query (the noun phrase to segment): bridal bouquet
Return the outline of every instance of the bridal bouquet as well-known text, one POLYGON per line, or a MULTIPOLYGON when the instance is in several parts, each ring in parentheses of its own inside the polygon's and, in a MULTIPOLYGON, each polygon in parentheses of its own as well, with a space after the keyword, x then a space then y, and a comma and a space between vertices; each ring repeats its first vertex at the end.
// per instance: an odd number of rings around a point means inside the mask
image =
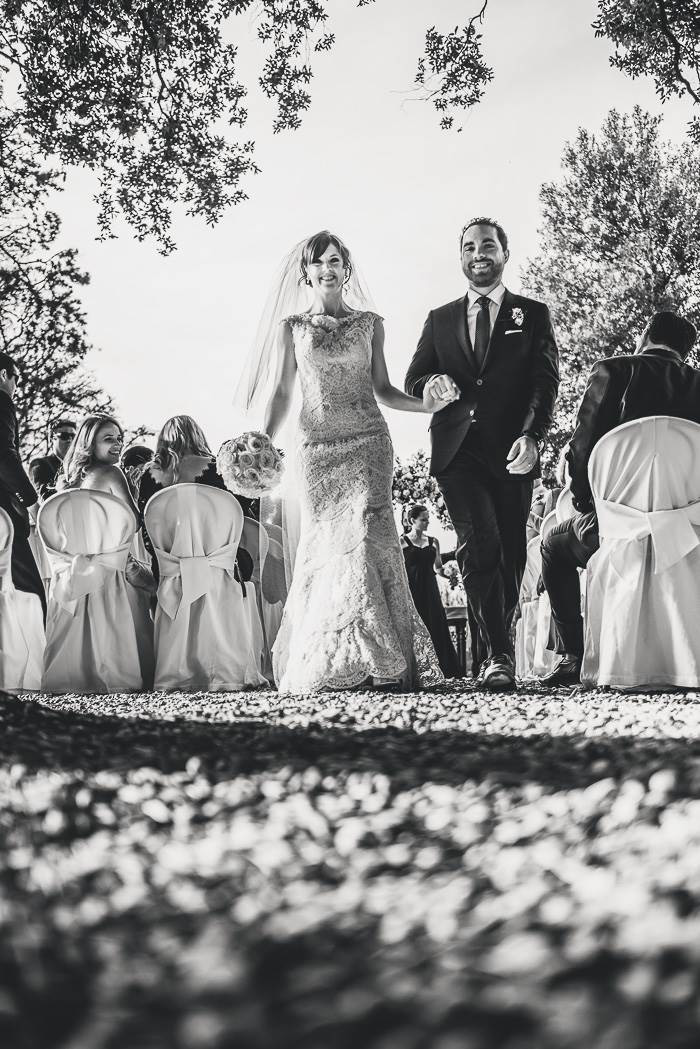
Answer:
POLYGON ((281 479, 284 467, 283 462, 283 452, 276 448, 265 433, 254 431, 249 431, 236 438, 225 441, 219 450, 217 457, 217 468, 226 486, 232 493, 249 498, 258 498, 268 493, 277 486, 281 479))

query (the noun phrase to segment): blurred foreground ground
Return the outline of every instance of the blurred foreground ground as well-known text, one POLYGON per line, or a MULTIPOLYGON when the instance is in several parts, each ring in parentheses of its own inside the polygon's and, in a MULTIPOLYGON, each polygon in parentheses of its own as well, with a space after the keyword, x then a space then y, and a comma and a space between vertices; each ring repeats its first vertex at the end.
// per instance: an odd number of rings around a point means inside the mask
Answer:
POLYGON ((527 691, 511 696, 486 696, 458 683, 439 693, 393 696, 354 692, 292 701, 270 693, 0 699, 0 1045, 5 1049, 601 1049, 683 1049, 700 1045, 700 696, 527 691))

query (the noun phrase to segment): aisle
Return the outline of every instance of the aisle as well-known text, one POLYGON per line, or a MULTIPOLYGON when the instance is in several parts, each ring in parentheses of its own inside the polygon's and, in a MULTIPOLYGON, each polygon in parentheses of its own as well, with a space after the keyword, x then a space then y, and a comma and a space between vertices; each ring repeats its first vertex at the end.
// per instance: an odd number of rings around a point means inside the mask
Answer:
POLYGON ((535 1049, 686 1045, 700 1033, 697 1009, 700 888, 700 703, 697 696, 650 697, 568 692, 486 696, 458 687, 442 693, 379 697, 361 692, 279 703, 274 693, 196 696, 64 697, 0 701, 0 972, 6 974, 0 1004, 2 1044, 45 1049, 225 1049, 232 1047, 339 1049, 535 1049))

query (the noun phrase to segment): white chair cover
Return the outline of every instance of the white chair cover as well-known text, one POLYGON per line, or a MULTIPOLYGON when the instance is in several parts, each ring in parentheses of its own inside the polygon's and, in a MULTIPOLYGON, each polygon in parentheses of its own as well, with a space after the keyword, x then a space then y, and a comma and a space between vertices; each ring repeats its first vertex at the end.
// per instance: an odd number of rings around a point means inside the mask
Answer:
POLYGON ((575 514, 575 510, 573 502, 573 496, 568 482, 559 495, 555 508, 556 512, 556 517, 557 523, 562 523, 570 518, 575 514))
POLYGON ((523 680, 531 680, 534 676, 535 645, 537 630, 537 615, 539 600, 537 593, 537 585, 541 572, 541 562, 540 537, 536 536, 528 542, 526 565, 520 591, 520 617, 516 624, 515 649, 516 675, 523 680))
POLYGON ((537 595, 537 586, 541 573, 541 543, 557 523, 556 510, 551 510, 543 520, 540 534, 528 542, 526 566, 520 591, 521 617, 516 626, 515 648, 516 652, 516 673, 522 680, 536 680, 549 672, 553 668, 557 655, 548 649, 551 619, 551 606, 547 593, 537 595))
POLYGON ((37 595, 15 589, 11 574, 11 556, 14 531, 11 519, 4 509, 0 509, 0 689, 8 692, 38 690, 41 686, 41 678, 45 638, 41 602, 37 595))
MULTIPOLYGON (((539 597, 535 596, 536 604, 530 614, 534 617, 534 624, 530 626, 534 633, 534 639, 531 672, 531 676, 536 679, 541 677, 553 669, 557 657, 555 653, 548 648, 551 625, 551 606, 549 597, 545 591, 539 597)), ((538 565, 538 579, 541 572, 541 544, 558 523, 556 507, 548 513, 543 520, 539 538, 537 539, 539 560, 538 565)))
POLYGON ((268 684, 261 672, 264 642, 254 585, 248 583, 244 589, 235 576, 235 563, 243 522, 241 506, 231 493, 205 485, 182 482, 155 494, 148 502, 145 513, 146 527, 158 560, 160 575, 155 623, 156 670, 155 685, 156 689, 195 691, 231 691, 268 684))
POLYGON ((674 686, 694 689, 700 685, 700 438, 700 425, 689 421, 656 415, 624 424, 604 436, 595 447, 589 463, 589 476, 597 513, 601 545, 587 566, 585 647, 581 679, 587 684, 626 688, 674 686))
POLYGON ((544 541, 553 529, 559 523, 556 508, 548 513, 543 520, 540 532, 540 542, 544 541))
POLYGON ((42 687, 46 692, 72 692, 103 693, 150 689, 153 667, 152 625, 148 612, 148 597, 127 580, 127 560, 137 525, 132 511, 123 501, 111 494, 89 490, 69 490, 50 497, 39 510, 38 529, 52 567, 47 616, 47 639, 42 687))

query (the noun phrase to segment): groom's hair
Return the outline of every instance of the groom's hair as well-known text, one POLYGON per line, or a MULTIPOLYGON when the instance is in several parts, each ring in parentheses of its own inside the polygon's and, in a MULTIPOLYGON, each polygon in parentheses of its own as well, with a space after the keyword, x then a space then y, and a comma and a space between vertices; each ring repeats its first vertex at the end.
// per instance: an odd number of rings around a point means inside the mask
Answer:
POLYGON ((652 343, 665 345, 685 358, 695 343, 697 332, 695 327, 691 322, 672 311, 660 311, 653 314, 646 332, 646 340, 652 343))
POLYGON ((478 216, 469 220, 462 229, 460 237, 460 253, 463 245, 464 236, 467 230, 476 225, 490 225, 495 229, 500 243, 505 254, 508 250, 508 237, 502 225, 496 220, 490 217, 482 216, 478 216))

